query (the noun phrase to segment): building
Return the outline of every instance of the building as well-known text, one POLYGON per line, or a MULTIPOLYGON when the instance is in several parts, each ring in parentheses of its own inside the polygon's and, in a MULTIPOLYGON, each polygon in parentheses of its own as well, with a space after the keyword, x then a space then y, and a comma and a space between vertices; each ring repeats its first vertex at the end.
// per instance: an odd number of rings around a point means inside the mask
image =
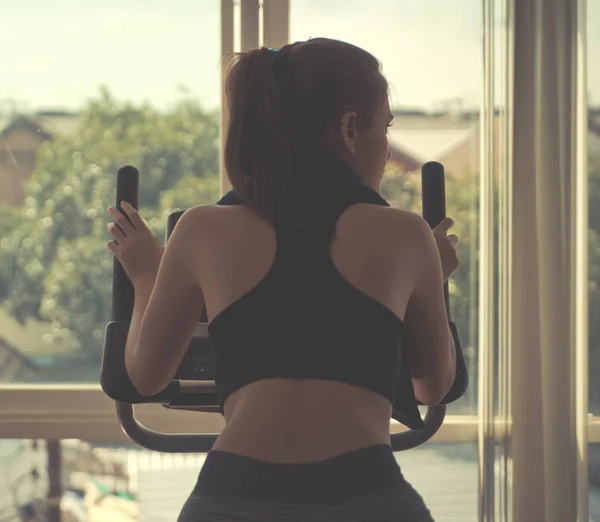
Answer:
POLYGON ((53 134, 60 132, 73 132, 76 128, 78 119, 77 115, 59 111, 36 112, 33 116, 21 115, 6 119, 0 118, 0 203, 18 206, 23 204, 25 197, 25 184, 35 169, 38 151, 45 141, 52 139, 53 134))
MULTIPOLYGON (((480 129, 478 111, 429 113, 416 110, 396 110, 394 124, 388 132, 391 160, 401 171, 409 173, 418 171, 423 163, 434 160, 443 163, 449 176, 467 175, 478 172, 480 168, 480 129)), ((0 204, 22 205, 25 197, 25 185, 35 168, 38 151, 43 143, 56 134, 76 132, 79 120, 78 114, 61 111, 42 111, 29 116, 19 116, 9 119, 0 120, 0 204)), ((588 150, 600 152, 600 107, 589 110, 589 131, 588 150)))

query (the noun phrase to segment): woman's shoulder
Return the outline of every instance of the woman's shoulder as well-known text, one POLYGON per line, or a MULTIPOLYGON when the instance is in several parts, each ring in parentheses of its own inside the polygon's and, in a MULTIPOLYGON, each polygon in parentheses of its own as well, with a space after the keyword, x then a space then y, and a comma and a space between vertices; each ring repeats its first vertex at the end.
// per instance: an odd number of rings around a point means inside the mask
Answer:
MULTIPOLYGON (((183 227, 197 238, 199 233, 207 239, 211 237, 236 236, 245 236, 258 233, 262 230, 267 231, 273 228, 263 220, 249 207, 245 205, 231 205, 207 204, 192 207, 185 212, 180 220, 186 223, 183 227)), ((338 225, 349 230, 354 234, 358 234, 362 230, 368 235, 377 230, 377 235, 389 235, 398 239, 418 238, 430 232, 429 227, 423 217, 416 213, 405 209, 358 203, 347 210, 338 225)))
POLYGON ((196 231, 206 235, 214 236, 226 233, 247 231, 248 227, 255 227, 265 223, 246 205, 231 205, 207 204, 192 207, 184 212, 181 220, 186 220, 189 225, 185 227, 190 231, 196 231))
POLYGON ((359 203, 350 208, 347 214, 347 222, 353 228, 359 226, 366 229, 386 230, 393 234, 403 231, 417 234, 429 227, 423 217, 416 213, 402 208, 388 207, 363 203, 359 203))
POLYGON ((226 216, 242 215, 251 212, 251 210, 246 204, 225 205, 218 203, 213 204, 205 204, 192 207, 186 210, 184 214, 189 214, 195 219, 204 219, 209 218, 218 219, 222 219, 226 216))

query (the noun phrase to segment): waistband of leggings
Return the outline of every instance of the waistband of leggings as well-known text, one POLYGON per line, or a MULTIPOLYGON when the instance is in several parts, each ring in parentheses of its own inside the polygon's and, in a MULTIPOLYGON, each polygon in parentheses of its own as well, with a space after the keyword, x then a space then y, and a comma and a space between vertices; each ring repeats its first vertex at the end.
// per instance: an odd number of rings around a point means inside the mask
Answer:
POLYGON ((320 505, 335 505, 351 498, 372 494, 393 486, 404 480, 391 448, 388 444, 378 444, 315 463, 288 464, 274 463, 214 449, 208 453, 193 493, 199 496, 205 493, 240 498, 260 502, 320 505))

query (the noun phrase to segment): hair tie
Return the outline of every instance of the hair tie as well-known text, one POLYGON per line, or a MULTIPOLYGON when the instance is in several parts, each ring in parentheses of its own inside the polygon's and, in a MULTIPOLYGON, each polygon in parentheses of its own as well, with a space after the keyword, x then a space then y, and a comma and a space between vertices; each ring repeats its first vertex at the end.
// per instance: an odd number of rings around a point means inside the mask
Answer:
POLYGON ((273 54, 273 60, 271 66, 271 82, 275 90, 277 90, 276 74, 282 57, 281 50, 276 48, 265 48, 273 54))

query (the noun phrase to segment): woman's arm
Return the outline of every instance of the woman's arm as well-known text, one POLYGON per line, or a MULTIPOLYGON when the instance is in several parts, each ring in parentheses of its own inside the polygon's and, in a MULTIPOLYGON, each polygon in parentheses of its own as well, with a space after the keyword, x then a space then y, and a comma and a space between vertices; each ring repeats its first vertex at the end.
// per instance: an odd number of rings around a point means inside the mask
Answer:
MULTIPOLYGON (((404 345, 407 351, 416 399, 426 405, 434 405, 440 402, 453 384, 456 370, 456 355, 453 339, 449 328, 444 297, 443 282, 446 277, 434 235, 425 221, 419 218, 412 245, 415 256, 415 285, 408 303, 404 320, 405 328, 404 345)), ((450 265, 454 266, 454 255, 449 248, 452 259, 450 265)), ((443 238, 450 244, 450 238, 443 238)))
POLYGON ((131 323, 126 346, 125 360, 128 373, 132 382, 141 395, 150 396, 158 393, 166 387, 174 376, 183 358, 191 340, 198 320, 204 309, 204 300, 197 272, 197 256, 200 251, 199 244, 202 240, 199 236, 198 213, 192 209, 184 213, 177 224, 166 247, 156 277, 147 276, 133 281, 135 300, 131 323))

